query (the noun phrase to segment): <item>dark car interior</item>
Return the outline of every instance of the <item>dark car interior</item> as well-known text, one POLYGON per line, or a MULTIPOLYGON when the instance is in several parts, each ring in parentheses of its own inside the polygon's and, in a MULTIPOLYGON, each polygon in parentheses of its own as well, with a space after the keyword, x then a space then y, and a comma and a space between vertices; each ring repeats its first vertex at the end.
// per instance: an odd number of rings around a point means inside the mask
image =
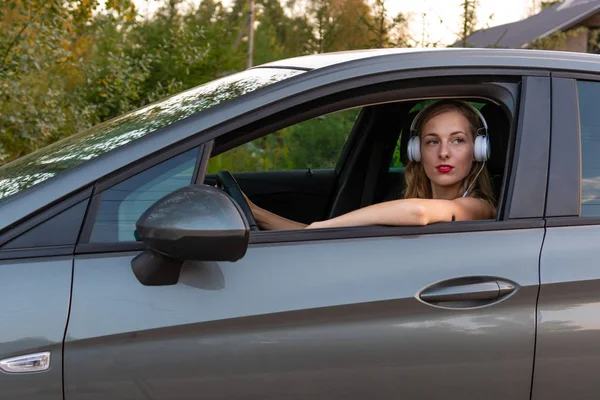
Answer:
MULTIPOLYGON (((231 172, 246 195, 258 205, 277 214, 296 221, 306 223, 331 218, 373 204, 400 198, 404 189, 403 167, 391 167, 393 155, 398 146, 402 165, 408 164, 407 151, 410 124, 418 112, 412 111, 421 100, 385 103, 368 106, 361 109, 335 168, 314 170, 308 169, 300 170, 257 172, 231 172)), ((498 200, 502 189, 508 148, 511 119, 503 107, 491 101, 479 98, 466 100, 482 104, 480 111, 488 123, 491 146, 491 156, 487 166, 498 200)), ((215 184, 215 174, 208 174, 204 183, 215 184)), ((212 155, 219 154, 219 142, 212 155)))

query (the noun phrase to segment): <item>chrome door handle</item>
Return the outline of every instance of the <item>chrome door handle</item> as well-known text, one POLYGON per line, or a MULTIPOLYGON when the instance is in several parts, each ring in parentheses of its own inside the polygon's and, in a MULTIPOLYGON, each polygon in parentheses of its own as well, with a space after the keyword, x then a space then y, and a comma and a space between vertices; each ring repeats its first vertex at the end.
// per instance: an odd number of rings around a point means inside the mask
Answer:
POLYGON ((465 279, 460 279, 456 280, 451 280, 444 283, 438 284, 424 290, 419 294, 419 298, 426 303, 454 302, 467 301, 492 301, 503 297, 515 291, 516 287, 511 283, 493 279, 471 283, 465 279))

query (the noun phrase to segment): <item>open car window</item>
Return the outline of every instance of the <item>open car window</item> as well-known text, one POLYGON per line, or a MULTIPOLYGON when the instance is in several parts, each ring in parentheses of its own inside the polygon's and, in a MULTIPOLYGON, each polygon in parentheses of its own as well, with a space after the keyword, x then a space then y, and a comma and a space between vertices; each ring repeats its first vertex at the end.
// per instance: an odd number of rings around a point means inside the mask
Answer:
POLYGON ((334 169, 345 143, 361 109, 357 108, 342 111, 314 118, 276 131, 237 147, 211 158, 208 167, 208 173, 215 173, 221 170, 227 170, 231 172, 259 172, 301 170, 334 169))
POLYGON ((215 174, 222 170, 231 172, 246 195, 260 206, 289 219, 305 223, 319 219, 326 218, 339 184, 339 176, 337 168, 350 136, 361 113, 361 108, 352 108, 320 116, 287 126, 253 140, 220 153, 218 146, 209 162, 205 183, 215 185, 215 174))
MULTIPOLYGON (((206 183, 213 184, 214 174, 224 169, 232 173, 249 199, 257 205, 279 216, 305 224, 332 218, 373 204, 402 198, 405 189, 404 168, 408 163, 407 148, 411 124, 417 113, 440 98, 416 101, 412 100, 369 105, 365 107, 346 110, 314 118, 276 131, 212 157, 209 162, 206 183), (335 169, 344 142, 347 160, 341 168, 335 169), (357 134, 348 142, 347 136, 352 130, 357 134), (329 175, 315 173, 319 170, 333 172, 329 175)), ((492 154, 485 164, 486 196, 497 205, 504 178, 510 126, 510 120, 504 109, 498 104, 488 100, 476 98, 468 100, 469 104, 478 110, 488 127, 492 154)))

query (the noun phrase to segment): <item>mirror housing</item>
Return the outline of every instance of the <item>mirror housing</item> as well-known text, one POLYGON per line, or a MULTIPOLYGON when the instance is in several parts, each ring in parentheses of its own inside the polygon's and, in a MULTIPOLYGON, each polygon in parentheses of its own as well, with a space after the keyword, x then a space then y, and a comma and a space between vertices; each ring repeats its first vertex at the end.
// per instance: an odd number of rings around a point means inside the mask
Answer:
POLYGON ((136 224, 136 236, 146 244, 147 248, 132 260, 131 265, 135 276, 142 284, 148 286, 173 285, 178 282, 184 260, 205 261, 236 261, 245 255, 249 240, 249 225, 239 205, 230 197, 220 190, 208 185, 191 185, 172 192, 156 202, 141 215, 136 224))
POLYGON ((241 209, 230 197, 220 190, 208 185, 200 184, 183 187, 163 197, 146 210, 139 218, 136 224, 138 237, 152 250, 176 260, 219 261, 237 261, 245 255, 249 240, 249 225, 241 209))

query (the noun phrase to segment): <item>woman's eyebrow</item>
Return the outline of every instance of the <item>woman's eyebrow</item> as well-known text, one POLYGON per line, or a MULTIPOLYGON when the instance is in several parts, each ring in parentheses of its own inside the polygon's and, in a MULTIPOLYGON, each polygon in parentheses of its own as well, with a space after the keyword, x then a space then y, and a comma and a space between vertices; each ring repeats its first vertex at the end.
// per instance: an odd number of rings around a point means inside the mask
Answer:
MULTIPOLYGON (((438 137, 440 135, 434 132, 428 132, 430 133, 426 133, 422 136, 425 137, 430 136, 434 136, 438 137)), ((462 134, 466 135, 466 132, 462 131, 455 131, 453 132, 452 132, 448 135, 450 136, 458 134, 462 134)))

